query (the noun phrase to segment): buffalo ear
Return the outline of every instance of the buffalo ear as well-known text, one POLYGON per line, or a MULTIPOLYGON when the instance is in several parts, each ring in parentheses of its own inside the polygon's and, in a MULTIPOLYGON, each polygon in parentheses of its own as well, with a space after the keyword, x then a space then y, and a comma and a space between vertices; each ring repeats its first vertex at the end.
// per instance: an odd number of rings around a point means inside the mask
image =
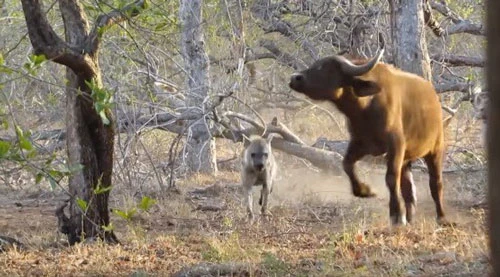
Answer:
POLYGON ((371 81, 362 80, 358 78, 353 78, 352 82, 352 86, 356 95, 360 97, 366 96, 370 96, 379 93, 381 89, 379 85, 375 82, 371 81))

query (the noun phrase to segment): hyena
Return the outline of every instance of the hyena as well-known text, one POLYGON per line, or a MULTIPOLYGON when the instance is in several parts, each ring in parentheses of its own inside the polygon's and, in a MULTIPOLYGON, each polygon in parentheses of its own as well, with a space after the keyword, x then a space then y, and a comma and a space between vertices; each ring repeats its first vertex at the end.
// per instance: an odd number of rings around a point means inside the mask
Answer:
POLYGON ((243 189, 246 194, 247 210, 250 221, 253 221, 254 217, 253 210, 253 199, 252 190, 253 186, 257 186, 262 185, 261 195, 259 201, 259 205, 261 205, 261 211, 262 215, 268 215, 267 207, 268 203, 268 196, 272 191, 277 169, 276 163, 272 152, 271 143, 272 137, 270 134, 267 139, 254 135, 249 138, 249 142, 244 151, 242 157, 241 180, 243 189))
POLYGON ((488 147, 487 146, 486 136, 487 124, 487 117, 488 113, 489 101, 488 93, 485 91, 478 91, 480 92, 475 92, 472 102, 474 110, 474 117, 480 120, 481 122, 481 134, 480 136, 481 142, 484 148, 488 147))

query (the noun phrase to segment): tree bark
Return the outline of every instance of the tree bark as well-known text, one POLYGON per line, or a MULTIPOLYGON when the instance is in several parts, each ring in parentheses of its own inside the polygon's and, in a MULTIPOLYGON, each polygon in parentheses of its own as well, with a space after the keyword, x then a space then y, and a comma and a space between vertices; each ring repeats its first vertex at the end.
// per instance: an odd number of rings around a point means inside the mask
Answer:
POLYGON ((413 73, 423 77, 428 80, 431 80, 431 76, 430 61, 427 49, 425 35, 425 28, 423 8, 423 0, 390 0, 391 8, 391 27, 393 43, 394 62, 396 66, 405 71, 413 73))
POLYGON ((488 113, 487 141, 488 139, 488 155, 489 203, 489 233, 491 257, 490 259, 493 269, 491 276, 500 276, 500 200, 500 144, 498 143, 500 140, 500 79, 497 77, 500 72, 500 18, 497 11, 500 10, 500 1, 496 0, 489 0, 487 3, 487 32, 488 36, 487 57, 487 78, 490 104, 488 113))
POLYGON ((185 65, 185 71, 187 75, 187 92, 186 102, 187 106, 193 109, 199 110, 201 120, 197 120, 189 126, 186 146, 185 157, 189 171, 216 173, 217 169, 215 149, 215 140, 209 132, 213 127, 213 122, 207 119, 202 115, 212 112, 205 109, 209 95, 210 82, 209 75, 209 60, 205 50, 202 23, 202 0, 180 0, 180 7, 179 16, 182 27, 181 50, 185 65))
POLYGON ((110 188, 113 166, 114 122, 110 109, 103 111, 110 123, 104 124, 101 116, 95 108, 92 96, 92 88, 87 85, 92 81, 97 89, 102 87, 101 74, 98 63, 98 49, 102 28, 117 22, 125 20, 125 10, 130 15, 135 15, 144 4, 142 0, 125 7, 123 11, 117 11, 98 17, 95 27, 90 31, 86 16, 81 5, 78 0, 59 0, 59 5, 65 28, 65 40, 61 39, 54 31, 48 21, 42 7, 42 0, 21 0, 30 38, 35 54, 44 54, 48 59, 67 67, 67 102, 66 107, 67 111, 66 124, 68 164, 71 169, 76 169, 69 178, 69 190, 70 196, 69 207, 69 219, 64 212, 65 205, 58 208, 56 214, 58 218, 60 230, 68 236, 69 243, 73 244, 86 238, 99 237, 109 242, 118 242, 112 230, 105 230, 102 226, 109 226, 110 221, 108 205, 109 191, 105 188, 110 188), (100 193, 94 193, 97 188, 105 189, 100 193))

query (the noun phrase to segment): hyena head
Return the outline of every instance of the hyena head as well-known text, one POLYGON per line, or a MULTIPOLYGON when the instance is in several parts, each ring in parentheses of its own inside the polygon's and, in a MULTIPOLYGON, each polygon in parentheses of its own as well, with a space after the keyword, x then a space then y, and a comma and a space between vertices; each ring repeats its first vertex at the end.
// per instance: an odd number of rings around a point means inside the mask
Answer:
POLYGON ((245 163, 247 167, 257 172, 261 172, 267 167, 271 160, 272 151, 271 148, 271 143, 272 137, 271 135, 266 139, 259 136, 251 136, 249 139, 249 143, 245 151, 245 163))

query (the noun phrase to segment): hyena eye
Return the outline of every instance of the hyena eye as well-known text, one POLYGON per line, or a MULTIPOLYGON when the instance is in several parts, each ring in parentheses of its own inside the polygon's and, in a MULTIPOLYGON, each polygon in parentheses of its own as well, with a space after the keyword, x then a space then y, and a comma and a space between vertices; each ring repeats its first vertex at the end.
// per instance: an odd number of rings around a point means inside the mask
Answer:
POLYGON ((256 154, 255 153, 251 153, 251 157, 254 158, 255 158, 256 154))
POLYGON ((262 154, 264 158, 267 158, 268 157, 268 153, 264 153, 262 154))

